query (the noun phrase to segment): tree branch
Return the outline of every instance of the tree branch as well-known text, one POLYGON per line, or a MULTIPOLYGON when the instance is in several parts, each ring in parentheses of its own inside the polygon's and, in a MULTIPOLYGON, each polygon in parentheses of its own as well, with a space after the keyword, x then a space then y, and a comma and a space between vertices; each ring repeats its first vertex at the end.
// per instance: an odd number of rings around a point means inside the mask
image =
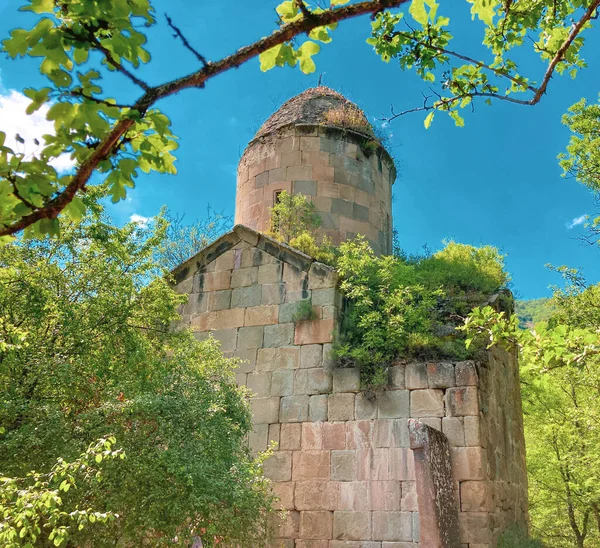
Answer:
MULTIPOLYGON (((596 17, 594 13, 600 6, 600 0, 594 0, 579 21, 573 27, 569 34, 550 62, 539 87, 527 85, 527 89, 533 93, 533 97, 528 100, 517 99, 509 96, 492 93, 480 92, 465 93, 458 96, 442 99, 444 103, 451 104, 465 97, 486 97, 527 106, 533 106, 540 102, 547 89, 558 63, 562 61, 567 51, 587 22, 596 17)), ((509 79, 521 86, 524 84, 513 77, 476 60, 453 51, 440 48, 414 40, 415 42, 423 46, 464 60, 482 68, 493 71, 498 75, 509 79)), ((421 107, 413 108, 397 113, 392 110, 392 116, 380 119, 388 123, 409 113, 431 110, 438 107, 425 105, 421 107)))
POLYGON ((113 68, 127 77, 133 82, 147 92, 152 88, 149 85, 136 76, 113 57, 109 50, 105 48, 95 36, 93 36, 92 41, 94 48, 103 53, 108 64, 110 64, 113 68))
POLYGON ((176 26, 174 24, 168 14, 165 13, 165 17, 167 21, 168 26, 174 31, 174 38, 180 38, 185 48, 192 52, 197 59, 201 62, 205 68, 208 63, 206 58, 191 46, 189 42, 182 33, 180 29, 176 26))
MULTIPOLYGON (((151 88, 113 59, 109 51, 98 43, 94 46, 103 52, 110 64, 145 90, 145 92, 132 108, 142 113, 159 100, 189 88, 202 88, 208 80, 242 64, 275 46, 280 45, 303 33, 307 33, 315 28, 367 14, 377 13, 387 8, 397 7, 408 2, 408 0, 366 0, 355 4, 325 11, 285 25, 267 37, 261 39, 214 63, 210 62, 201 69, 189 75, 158 86, 151 88)), ((0 236, 13 235, 40 220, 56 218, 75 196, 77 192, 85 187, 98 164, 109 157, 118 141, 136 123, 131 118, 119 121, 93 152, 79 167, 69 183, 58 195, 41 208, 0 229, 0 236)))

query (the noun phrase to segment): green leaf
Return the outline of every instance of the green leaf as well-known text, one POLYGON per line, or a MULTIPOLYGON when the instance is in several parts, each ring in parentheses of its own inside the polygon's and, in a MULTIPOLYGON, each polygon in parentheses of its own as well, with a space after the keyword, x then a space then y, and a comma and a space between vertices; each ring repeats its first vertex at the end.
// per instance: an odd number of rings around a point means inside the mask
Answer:
POLYGON ((473 4, 471 10, 473 20, 477 16, 481 20, 487 25, 490 26, 493 24, 493 18, 495 14, 496 7, 500 5, 500 0, 467 0, 473 4))
POLYGON ((278 45, 264 52, 259 55, 260 66, 260 70, 264 72, 270 70, 276 66, 276 62, 280 52, 283 45, 278 45))
POLYGON ((430 126, 435 114, 435 110, 432 110, 426 117, 424 121, 424 125, 425 129, 429 129, 430 126))
POLYGON ((79 223, 85 214, 86 212, 86 207, 84 203, 80 198, 76 196, 65 208, 65 212, 70 218, 74 223, 79 223))
POLYGON ((419 23, 423 26, 427 25, 428 19, 428 14, 425 8, 425 0, 412 0, 409 10, 410 15, 419 23))
POLYGON ((454 111, 449 111, 449 114, 451 118, 455 121, 455 125, 459 127, 464 127, 464 120, 459 114, 457 111, 453 110, 454 111))
POLYGON ((332 7, 337 6, 339 6, 347 4, 350 1, 348 0, 331 0, 330 4, 332 7))
POLYGON ((312 61, 312 56, 316 54, 320 51, 320 47, 317 43, 309 41, 305 41, 300 47, 297 51, 297 56, 299 60, 300 68, 303 73, 308 74, 315 72, 316 66, 313 60, 312 61))

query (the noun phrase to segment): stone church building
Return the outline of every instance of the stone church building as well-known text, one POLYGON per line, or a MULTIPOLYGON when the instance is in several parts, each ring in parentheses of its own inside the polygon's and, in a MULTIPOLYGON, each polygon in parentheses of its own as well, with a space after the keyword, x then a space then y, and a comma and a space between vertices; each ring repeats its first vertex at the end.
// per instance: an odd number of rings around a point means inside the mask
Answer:
POLYGON ((495 349, 481 362, 397 362, 391 367, 389 388, 374 397, 361 393, 358 369, 336 367, 331 358, 331 347, 343 310, 336 270, 261 233, 269 230, 270 210, 281 191, 309 196, 322 219, 320 231, 336 244, 362 233, 379 255, 392 252, 391 189, 397 175, 390 155, 376 139, 362 111, 338 93, 319 86, 290 99, 264 123, 243 154, 238 168, 235 228, 174 270, 178 292, 190 294, 181 320, 202 338, 212 334, 221 344, 226 355, 242 358, 236 380, 256 393, 251 402, 255 427, 248 440, 252 451, 264 451, 272 441, 278 444, 273 456, 265 464, 265 471, 288 516, 277 528, 271 546, 289 548, 456 548, 492 548, 506 527, 527 524, 527 484, 517 356, 495 349), (299 301, 311 299, 315 318, 308 321, 293 321, 299 301))

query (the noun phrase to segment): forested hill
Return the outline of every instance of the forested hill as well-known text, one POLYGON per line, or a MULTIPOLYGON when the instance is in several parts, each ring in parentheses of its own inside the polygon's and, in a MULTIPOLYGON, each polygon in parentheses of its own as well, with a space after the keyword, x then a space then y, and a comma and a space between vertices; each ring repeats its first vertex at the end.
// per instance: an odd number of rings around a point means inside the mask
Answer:
POLYGON ((523 300, 516 301, 515 306, 516 314, 520 321, 521 327, 532 327, 539 322, 548 320, 555 310, 555 306, 550 298, 539 298, 541 299, 523 300))

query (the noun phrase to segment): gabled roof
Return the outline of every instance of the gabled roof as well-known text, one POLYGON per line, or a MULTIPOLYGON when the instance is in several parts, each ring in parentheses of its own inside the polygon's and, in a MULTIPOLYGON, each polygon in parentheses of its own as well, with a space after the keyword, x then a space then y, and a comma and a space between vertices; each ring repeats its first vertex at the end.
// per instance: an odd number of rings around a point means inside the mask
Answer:
POLYGON ((288 245, 254 230, 244 225, 235 225, 233 229, 172 270, 173 277, 177 283, 187 278, 191 272, 195 272, 211 263, 228 250, 232 249, 241 242, 245 242, 251 246, 255 247, 284 262, 302 271, 308 271, 313 264, 324 273, 336 274, 335 269, 317 261, 312 257, 288 245))

